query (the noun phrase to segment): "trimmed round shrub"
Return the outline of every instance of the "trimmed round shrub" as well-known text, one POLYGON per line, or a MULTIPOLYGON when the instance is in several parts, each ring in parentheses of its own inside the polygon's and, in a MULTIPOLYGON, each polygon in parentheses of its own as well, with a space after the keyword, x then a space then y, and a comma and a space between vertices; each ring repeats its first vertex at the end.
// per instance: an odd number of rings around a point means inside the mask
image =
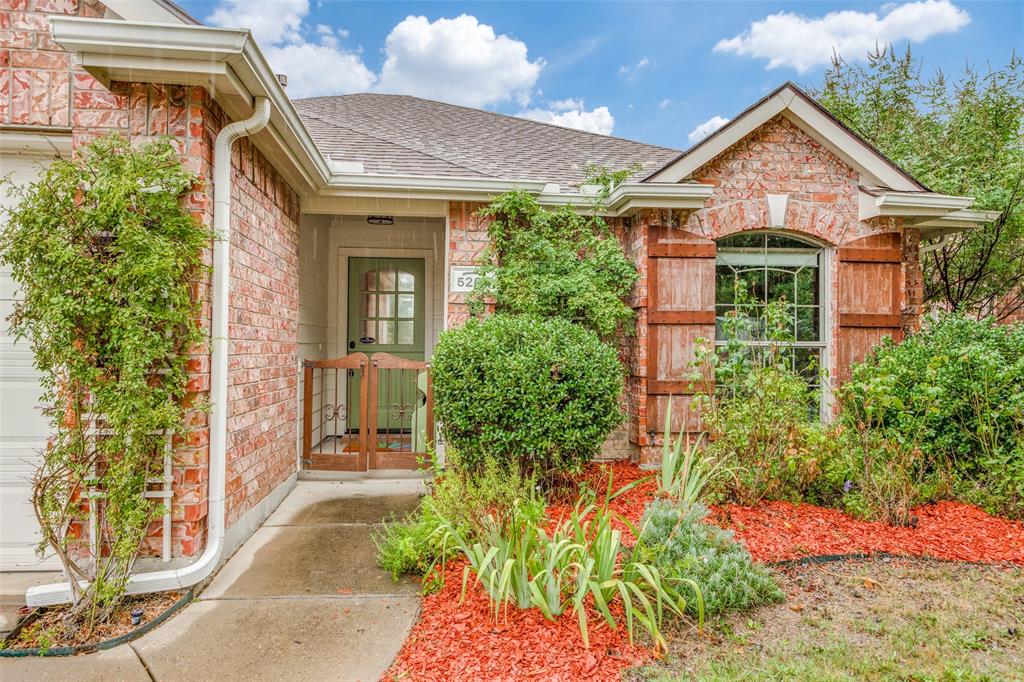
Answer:
POLYGON ((434 352, 432 364, 435 410, 445 442, 456 450, 465 466, 478 467, 488 458, 519 466, 522 473, 577 469, 596 454, 606 437, 623 419, 619 401, 623 386, 623 370, 614 348, 601 342, 595 333, 562 319, 500 314, 481 320, 470 320, 465 326, 443 333, 434 352))

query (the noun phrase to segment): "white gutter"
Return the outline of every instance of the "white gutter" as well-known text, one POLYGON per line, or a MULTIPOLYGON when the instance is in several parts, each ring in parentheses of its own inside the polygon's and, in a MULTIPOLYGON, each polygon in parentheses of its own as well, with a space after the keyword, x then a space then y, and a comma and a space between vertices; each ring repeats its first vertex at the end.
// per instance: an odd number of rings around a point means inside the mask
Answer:
MULTIPOLYGON (((213 287, 211 343, 211 396, 208 501, 208 529, 204 552, 193 564, 177 569, 135 574, 129 578, 126 591, 129 595, 189 588, 209 578, 218 566, 223 553, 225 532, 227 424, 228 403, 227 398, 228 378, 231 209, 231 147, 234 141, 262 130, 270 119, 270 101, 260 96, 255 102, 255 110, 251 117, 225 125, 216 138, 214 156, 214 208, 213 287)), ((70 582, 30 587, 26 594, 26 603, 31 607, 54 605, 71 601, 73 597, 70 582)))

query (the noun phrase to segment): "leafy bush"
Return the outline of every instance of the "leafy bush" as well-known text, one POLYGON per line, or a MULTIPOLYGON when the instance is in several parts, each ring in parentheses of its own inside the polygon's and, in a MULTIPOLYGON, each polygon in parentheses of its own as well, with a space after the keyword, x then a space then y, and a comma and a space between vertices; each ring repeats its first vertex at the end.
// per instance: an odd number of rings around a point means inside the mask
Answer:
MULTIPOLYGON (((671 500, 661 499, 648 504, 641 526, 643 530, 640 536, 641 557, 648 558, 660 572, 663 581, 669 583, 684 578, 694 580, 700 588, 706 613, 715 614, 734 609, 743 609, 784 600, 785 596, 766 568, 753 564, 751 557, 744 547, 734 540, 730 532, 705 522, 709 510, 701 504, 681 505, 671 500)), ((688 610, 693 611, 694 605, 690 603, 688 610)))
MULTIPOLYGON (((532 477, 522 478, 516 473, 502 469, 497 462, 487 460, 478 472, 467 471, 457 453, 449 447, 446 470, 432 481, 429 495, 423 499, 418 509, 403 519, 385 523, 374 537, 378 550, 377 563, 397 580, 401 574, 425 575, 438 561, 453 556, 457 549, 444 544, 445 536, 441 529, 444 525, 455 527, 463 537, 475 538, 483 531, 483 521, 489 513, 505 514, 512 508, 528 509, 537 518, 543 515, 544 500, 537 495, 535 481, 532 477)), ((429 590, 433 586, 428 583, 425 587, 429 590)))
POLYGON ((824 437, 816 416, 817 395, 805 378, 793 369, 789 315, 784 301, 774 302, 760 309, 749 304, 742 289, 735 290, 736 307, 724 316, 722 324, 726 347, 717 349, 707 342, 698 344, 693 380, 700 386, 713 376, 715 388, 713 392, 697 395, 704 426, 712 436, 707 452, 731 474, 719 478, 711 489, 712 495, 742 504, 754 504, 764 499, 802 499, 820 471, 818 451, 824 437), (761 341, 759 345, 750 345, 749 340, 761 341))
MULTIPOLYGON (((998 325, 989 320, 977 322, 952 313, 928 321, 922 331, 898 345, 886 341, 852 371, 852 379, 838 392, 842 408, 839 421, 845 434, 874 430, 872 450, 854 446, 854 456, 839 460, 828 477, 833 490, 843 484, 845 497, 891 497, 888 504, 900 506, 899 498, 913 498, 918 504, 952 494, 979 503, 992 512, 1020 518, 1024 510, 1024 325, 998 325), (913 495, 906 494, 909 484, 916 488, 913 495)), ((867 506, 877 511, 883 507, 880 498, 867 506)))
POLYGON ((908 434, 922 427, 921 447, 928 455, 960 465, 968 474, 976 472, 986 456, 1013 449, 1024 431, 1024 325, 999 325, 991 320, 976 321, 954 314, 944 314, 926 322, 923 329, 899 344, 886 340, 862 363, 853 368, 851 380, 844 386, 843 402, 848 418, 859 421, 874 420, 879 428, 896 435, 908 434), (879 408, 878 397, 884 396, 889 403, 879 408))
MULTIPOLYGON (((548 212, 528 192, 514 191, 501 196, 478 213, 493 219, 488 228, 489 246, 482 258, 482 266, 471 302, 472 311, 482 313, 487 301, 493 302, 495 312, 565 319, 590 329, 606 340, 632 330, 633 311, 624 301, 638 278, 637 268, 626 256, 620 243, 597 212, 584 214, 569 206, 548 212)), ((607 183, 615 182, 615 178, 608 176, 607 183)))
POLYGON ((432 367, 436 414, 446 443, 458 451, 466 467, 478 470, 489 457, 524 473, 578 469, 596 453, 607 436, 623 419, 618 399, 623 389, 623 371, 614 349, 600 341, 593 332, 560 318, 545 319, 522 315, 497 315, 483 320, 470 320, 465 326, 444 332, 435 350, 432 367))
MULTIPOLYGON (((612 606, 617 603, 621 606, 631 643, 637 624, 653 637, 657 646, 664 649, 666 644, 661 632, 666 611, 681 615, 689 608, 703 621, 703 604, 699 588, 694 582, 681 575, 671 582, 664 580, 655 566, 640 560, 638 546, 627 552, 622 546, 621 531, 613 528, 608 504, 594 505, 590 495, 584 495, 566 518, 558 522, 548 535, 541 520, 514 508, 504 517, 488 515, 485 520, 485 531, 475 543, 464 537, 453 527, 448 528, 449 536, 469 560, 463 574, 463 596, 467 588, 470 575, 474 573, 492 600, 496 618, 503 605, 511 603, 521 609, 536 608, 551 620, 571 610, 576 616, 585 644, 589 642, 587 604, 592 604, 610 628, 619 627, 612 606), (683 590, 695 594, 694 603, 686 602, 683 590)), ((631 528, 636 536, 642 533, 631 528)))

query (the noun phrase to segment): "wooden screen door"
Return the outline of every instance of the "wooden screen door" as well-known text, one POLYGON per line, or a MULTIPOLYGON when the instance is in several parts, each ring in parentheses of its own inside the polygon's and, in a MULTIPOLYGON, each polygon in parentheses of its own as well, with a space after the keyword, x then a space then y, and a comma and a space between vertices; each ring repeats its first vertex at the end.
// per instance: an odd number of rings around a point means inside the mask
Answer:
MULTIPOLYGON (((425 260, 413 258, 350 257, 348 265, 348 353, 361 352, 371 356, 375 353, 384 352, 406 359, 423 361, 425 352, 425 260)), ((399 372, 387 385, 379 387, 380 401, 411 403, 418 389, 414 374, 399 372)), ((403 409, 393 410, 390 405, 378 406, 377 429, 383 439, 391 434, 398 438, 410 427, 408 414, 403 409)), ((350 426, 358 429, 361 416, 354 404, 350 410, 350 426)))

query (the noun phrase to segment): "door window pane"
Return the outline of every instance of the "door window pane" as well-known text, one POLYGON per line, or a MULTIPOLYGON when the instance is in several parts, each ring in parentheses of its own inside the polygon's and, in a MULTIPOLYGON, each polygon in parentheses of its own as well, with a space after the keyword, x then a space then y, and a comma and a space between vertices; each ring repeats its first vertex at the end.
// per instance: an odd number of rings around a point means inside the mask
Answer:
POLYGON ((411 292, 415 290, 415 276, 411 273, 403 271, 398 271, 398 290, 401 291, 411 292))
POLYGON ((376 317, 377 314, 376 295, 371 293, 367 293, 360 296, 360 317, 376 317))
POLYGON ((397 336, 396 343, 403 345, 411 345, 414 343, 415 333, 414 321, 410 320, 397 321, 397 336))
POLYGON ((362 274, 362 291, 375 291, 377 288, 377 270, 370 270, 362 274))
POLYGON ((379 271, 379 289, 382 291, 394 291, 396 287, 396 274, 394 269, 390 268, 381 268, 379 271))
POLYGON ((397 316, 400 318, 413 318, 415 310, 415 298, 413 294, 398 294, 398 309, 397 316))
POLYGON ((394 339, 395 335, 395 322, 388 320, 378 320, 378 333, 377 344, 386 345, 395 343, 394 339))
POLYGON ((373 343, 376 336, 376 320, 362 320, 360 324, 360 341, 363 343, 373 343))
POLYGON ((381 294, 378 298, 378 317, 385 318, 395 317, 395 294, 381 294))

